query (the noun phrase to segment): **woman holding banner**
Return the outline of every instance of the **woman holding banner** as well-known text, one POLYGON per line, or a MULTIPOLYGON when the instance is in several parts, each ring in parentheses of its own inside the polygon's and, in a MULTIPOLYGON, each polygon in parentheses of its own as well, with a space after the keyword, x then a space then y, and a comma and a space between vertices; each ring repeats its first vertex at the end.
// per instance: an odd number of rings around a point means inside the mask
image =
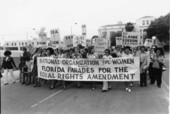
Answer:
MULTIPOLYGON (((61 53, 65 51, 62 50, 62 51, 58 49, 55 49, 54 54, 55 52, 55 54, 54 58, 57 59, 67 59, 67 58, 66 54, 61 53)), ((66 87, 65 85, 67 85, 64 83, 67 83, 63 80, 58 80, 57 84, 55 85, 62 85, 62 87, 65 91, 66 87)))
MULTIPOLYGON (((124 55, 123 53, 122 57, 134 57, 132 56, 134 55, 130 54, 130 46, 125 46, 124 49, 124 55)), ((131 92, 130 86, 131 88, 132 84, 131 82, 125 82, 126 90, 126 91, 131 92)))
MULTIPOLYGON (((103 92, 108 92, 106 91, 111 90, 111 85, 112 87, 111 82, 105 81, 103 81, 102 93, 103 92)), ((105 56, 104 54, 103 59, 112 59, 112 56, 110 54, 110 50, 108 49, 105 50, 105 56)))
MULTIPOLYGON (((78 47, 75 47, 74 50, 73 56, 72 54, 73 59, 80 59, 81 57, 80 51, 78 47)), ((81 82, 79 81, 77 81, 76 84, 79 89, 81 86, 81 82)))
MULTIPOLYGON (((94 52, 94 47, 90 47, 92 48, 88 50, 87 58, 90 59, 96 59, 97 57, 97 56, 94 52)), ((92 90, 95 90, 96 86, 95 88, 95 82, 92 82, 91 87, 92 90)))
MULTIPOLYGON (((50 48, 45 49, 47 50, 47 57, 53 57, 54 59, 54 50, 53 49, 49 47, 50 48)), ((49 88, 50 89, 54 89, 55 87, 55 80, 49 80, 49 85, 50 83, 49 88)))
POLYGON ((33 58, 33 68, 32 72, 33 76, 33 79, 35 83, 34 87, 40 87, 41 85, 40 86, 40 81, 38 77, 38 70, 37 61, 37 57, 38 57, 42 56, 40 55, 42 50, 40 49, 42 48, 36 48, 35 54, 34 54, 32 58, 33 58))

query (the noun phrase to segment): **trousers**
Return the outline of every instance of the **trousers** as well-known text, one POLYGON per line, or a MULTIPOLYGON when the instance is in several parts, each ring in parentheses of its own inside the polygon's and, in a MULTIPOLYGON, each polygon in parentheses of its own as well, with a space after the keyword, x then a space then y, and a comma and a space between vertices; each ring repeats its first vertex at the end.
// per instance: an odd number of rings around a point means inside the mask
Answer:
POLYGON ((111 82, 105 81, 103 81, 103 85, 102 90, 108 90, 109 87, 110 89, 112 85, 111 82))
POLYGON ((13 69, 4 69, 4 83, 8 83, 8 72, 9 72, 13 82, 15 81, 14 74, 13 73, 13 69))

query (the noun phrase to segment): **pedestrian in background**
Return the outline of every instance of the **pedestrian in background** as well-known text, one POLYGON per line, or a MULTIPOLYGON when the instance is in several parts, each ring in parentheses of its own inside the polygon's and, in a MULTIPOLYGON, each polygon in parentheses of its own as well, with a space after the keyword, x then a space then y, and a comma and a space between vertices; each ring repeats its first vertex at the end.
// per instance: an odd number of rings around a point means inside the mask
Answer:
POLYGON ((8 72, 9 72, 11 77, 13 81, 14 84, 16 82, 16 78, 15 80, 13 72, 14 67, 16 70, 17 68, 13 59, 10 55, 12 54, 11 51, 8 50, 4 52, 5 57, 4 58, 2 63, 2 67, 4 70, 4 83, 5 81, 4 85, 7 85, 8 83, 8 79, 7 81, 8 77, 8 72))
POLYGON ((156 83, 154 82, 157 81, 157 87, 160 88, 161 88, 162 79, 162 75, 163 67, 165 66, 163 62, 164 57, 164 53, 162 48, 157 48, 155 51, 156 55, 153 57, 152 70, 153 76, 152 77, 151 84, 152 84, 156 83))
POLYGON ((146 86, 147 86, 147 78, 146 71, 148 67, 148 54, 147 54, 144 46, 142 46, 140 47, 141 53, 139 54, 140 64, 140 85, 141 87, 146 86))
POLYGON ((154 75, 152 70, 154 69, 152 69, 153 59, 156 54, 155 51, 157 47, 158 46, 152 45, 152 46, 149 52, 149 59, 150 57, 149 61, 150 59, 149 63, 150 61, 149 66, 149 70, 148 68, 149 72, 150 84, 154 83, 153 82, 153 77, 154 75))

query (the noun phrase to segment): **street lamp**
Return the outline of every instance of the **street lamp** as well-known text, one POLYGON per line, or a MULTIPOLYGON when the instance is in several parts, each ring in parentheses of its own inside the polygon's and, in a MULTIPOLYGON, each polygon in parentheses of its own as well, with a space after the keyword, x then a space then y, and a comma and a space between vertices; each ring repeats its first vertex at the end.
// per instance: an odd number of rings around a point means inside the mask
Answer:
MULTIPOLYGON (((71 36, 73 34, 72 25, 71 26, 71 36)), ((74 25, 77 25, 77 23, 74 23, 74 25)))

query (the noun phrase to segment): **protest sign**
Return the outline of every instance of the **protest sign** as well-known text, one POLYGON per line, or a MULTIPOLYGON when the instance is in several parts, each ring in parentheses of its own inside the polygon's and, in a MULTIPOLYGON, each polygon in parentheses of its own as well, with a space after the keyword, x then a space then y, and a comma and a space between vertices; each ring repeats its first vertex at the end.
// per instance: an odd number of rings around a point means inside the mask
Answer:
POLYGON ((87 32, 86 28, 86 25, 82 25, 82 35, 85 36, 86 36, 86 30, 87 32))
POLYGON ((149 47, 150 47, 154 44, 153 43, 152 39, 147 38, 146 40, 145 38, 145 41, 144 46, 149 47))
POLYGON ((108 40, 105 38, 96 38, 95 41, 94 50, 95 48, 95 53, 103 54, 106 48, 107 50, 108 46, 108 40))
POLYGON ((37 62, 38 66, 38 77, 41 78, 49 80, 53 79, 57 80, 76 81, 138 81, 140 80, 139 75, 139 57, 133 57, 129 58, 121 57, 123 58, 103 59, 57 59, 50 57, 39 57, 37 62))
POLYGON ((57 47, 61 46, 60 45, 60 34, 59 29, 54 29, 50 31, 51 36, 51 40, 52 46, 57 47))
POLYGON ((69 49, 73 47, 73 37, 76 37, 73 35, 66 35, 68 36, 64 36, 64 43, 65 47, 64 45, 65 49, 69 49))
POLYGON ((48 46, 47 45, 47 33, 45 32, 40 32, 38 40, 38 42, 37 42, 40 47, 48 46))
POLYGON ((122 37, 116 37, 116 46, 121 45, 122 45, 122 37))
POLYGON ((122 41, 122 42, 124 46, 128 46, 135 47, 140 45, 141 44, 140 40, 141 34, 140 32, 123 32, 122 41))
POLYGON ((86 40, 85 36, 81 35, 83 36, 77 36, 73 37, 73 46, 75 47, 80 44, 80 45, 85 46, 86 46, 86 40))

